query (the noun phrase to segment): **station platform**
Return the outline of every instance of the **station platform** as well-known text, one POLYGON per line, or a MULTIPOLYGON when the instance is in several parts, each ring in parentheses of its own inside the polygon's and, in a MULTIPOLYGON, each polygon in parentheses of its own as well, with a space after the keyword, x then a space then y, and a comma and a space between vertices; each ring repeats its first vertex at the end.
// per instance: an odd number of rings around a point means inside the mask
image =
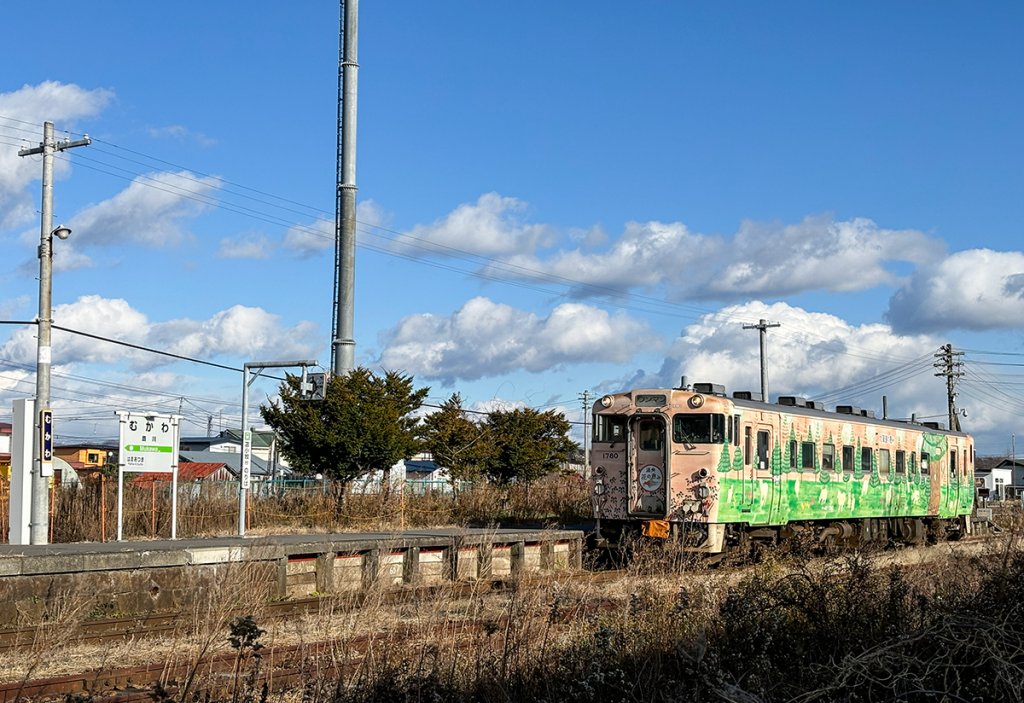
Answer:
POLYGON ((190 607, 230 581, 273 600, 437 583, 514 577, 530 572, 581 569, 584 532, 574 530, 445 528, 363 533, 299 534, 39 545, 0 545, 0 622, 37 621, 61 601, 88 598, 90 610, 106 614, 152 612, 190 607))

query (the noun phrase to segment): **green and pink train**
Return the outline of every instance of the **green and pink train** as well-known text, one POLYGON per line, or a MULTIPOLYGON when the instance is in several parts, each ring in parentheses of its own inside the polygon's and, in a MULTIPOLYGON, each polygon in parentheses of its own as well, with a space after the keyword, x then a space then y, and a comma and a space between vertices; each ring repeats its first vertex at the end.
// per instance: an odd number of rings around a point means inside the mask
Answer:
POLYGON ((849 406, 838 406, 835 412, 826 411, 817 403, 783 395, 777 404, 760 402, 741 392, 728 399, 722 386, 696 383, 692 389, 642 389, 604 396, 594 405, 591 456, 595 513, 604 536, 614 538, 632 530, 654 537, 678 536, 695 551, 719 554, 753 540, 780 541, 802 534, 824 544, 856 545, 892 541, 916 543, 929 539, 960 537, 970 531, 974 494, 973 483, 974 447, 970 435, 941 429, 938 425, 876 419, 872 413, 849 406))

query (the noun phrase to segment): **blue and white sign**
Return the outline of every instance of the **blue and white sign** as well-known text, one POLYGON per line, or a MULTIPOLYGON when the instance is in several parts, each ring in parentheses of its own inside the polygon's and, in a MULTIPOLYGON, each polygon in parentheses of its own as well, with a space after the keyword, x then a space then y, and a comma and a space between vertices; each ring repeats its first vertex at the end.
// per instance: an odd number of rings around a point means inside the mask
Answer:
POLYGON ((40 476, 47 477, 53 476, 53 424, 52 411, 48 409, 43 409, 39 415, 40 441, 40 476))

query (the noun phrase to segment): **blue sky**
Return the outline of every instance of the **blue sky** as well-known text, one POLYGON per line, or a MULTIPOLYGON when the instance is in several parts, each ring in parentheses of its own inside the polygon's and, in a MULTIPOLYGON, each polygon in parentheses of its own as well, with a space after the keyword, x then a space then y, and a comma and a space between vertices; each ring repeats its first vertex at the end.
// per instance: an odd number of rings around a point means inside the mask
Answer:
MULTIPOLYGON (((742 326, 769 318, 770 394, 796 394, 879 409, 885 394, 893 417, 945 415, 944 385, 931 366, 936 349, 947 342, 966 352, 959 402, 983 453, 1007 452, 1021 412, 1024 259, 1017 232, 1022 216, 1022 59, 1016 41, 1024 10, 1014 3, 667 3, 421 3, 398 1, 360 7, 358 156, 359 244, 356 267, 356 362, 373 368, 403 370, 431 389, 432 404, 458 390, 475 410, 508 403, 559 409, 580 420, 578 394, 707 379, 737 390, 758 390, 758 335, 742 326)), ((44 119, 73 139, 86 132, 96 141, 58 157, 54 217, 75 231, 56 246, 54 294, 56 324, 230 366, 246 361, 309 357, 330 365, 338 9, 335 3, 132 3, 13 4, 16 27, 0 46, 0 319, 29 321, 37 313, 40 162, 16 153, 39 142, 44 119)), ((54 338, 54 404, 59 433, 68 438, 113 435, 115 409, 183 410, 189 435, 239 423, 241 375, 57 333, 54 338)), ((10 399, 34 390, 35 329, 0 324, 0 418, 9 415, 10 399)), ((253 400, 274 394, 275 383, 259 381, 253 400)))

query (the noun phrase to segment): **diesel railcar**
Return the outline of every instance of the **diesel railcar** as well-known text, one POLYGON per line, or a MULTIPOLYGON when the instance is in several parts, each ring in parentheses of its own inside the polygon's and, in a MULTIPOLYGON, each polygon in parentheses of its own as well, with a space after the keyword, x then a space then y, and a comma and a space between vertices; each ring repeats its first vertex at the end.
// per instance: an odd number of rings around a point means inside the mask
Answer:
POLYGON ((845 405, 826 411, 819 403, 784 395, 775 403, 762 402, 751 393, 734 393, 730 399, 719 384, 694 384, 692 388, 638 389, 603 396, 594 404, 591 455, 594 510, 602 537, 616 539, 631 531, 651 537, 677 537, 692 551, 716 554, 758 540, 779 542, 802 534, 819 543, 854 546, 875 542, 921 543, 927 539, 956 538, 972 530, 974 444, 969 434, 944 430, 938 425, 875 418, 872 412, 845 405))

